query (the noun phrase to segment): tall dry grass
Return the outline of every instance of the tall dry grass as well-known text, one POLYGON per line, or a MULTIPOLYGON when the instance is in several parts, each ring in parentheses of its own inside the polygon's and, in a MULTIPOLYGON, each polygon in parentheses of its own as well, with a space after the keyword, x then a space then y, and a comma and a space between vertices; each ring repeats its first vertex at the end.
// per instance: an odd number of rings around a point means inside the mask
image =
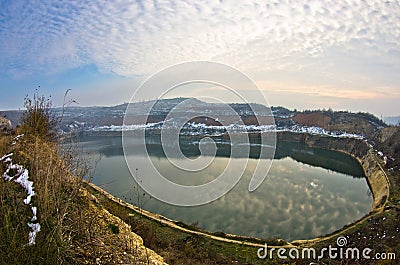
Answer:
MULTIPOLYGON (((27 224, 32 216, 32 212, 29 206, 22 203, 27 194, 17 183, 0 178, 0 264, 72 264, 77 263, 76 254, 74 250, 73 242, 86 236, 88 229, 82 213, 88 204, 88 198, 82 194, 81 186, 83 178, 88 175, 89 169, 85 162, 79 159, 76 148, 65 148, 59 144, 57 135, 55 131, 55 118, 51 116, 50 103, 46 98, 35 95, 33 99, 26 99, 25 104, 27 111, 22 120, 22 125, 9 135, 0 134, 0 157, 9 153, 14 153, 11 157, 13 163, 21 165, 29 171, 29 180, 33 182, 35 194, 32 198, 32 205, 37 207, 38 222, 41 226, 41 230, 37 235, 35 245, 28 246, 28 234, 30 230, 27 224), (14 139, 17 134, 25 136, 14 139)), ((4 174, 6 163, 0 162, 0 174, 4 174)))

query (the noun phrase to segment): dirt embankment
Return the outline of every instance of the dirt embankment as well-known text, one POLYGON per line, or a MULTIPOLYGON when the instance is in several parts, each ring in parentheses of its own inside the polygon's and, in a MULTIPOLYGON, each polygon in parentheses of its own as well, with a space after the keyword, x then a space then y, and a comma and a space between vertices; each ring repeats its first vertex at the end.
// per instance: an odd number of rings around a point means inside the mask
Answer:
POLYGON ((166 264, 161 256, 152 250, 144 246, 143 239, 138 235, 131 231, 131 227, 118 217, 108 212, 103 206, 99 204, 97 198, 89 194, 86 189, 82 189, 83 196, 90 196, 91 200, 86 210, 82 213, 83 217, 89 228, 89 241, 85 244, 78 244, 74 250, 83 258, 78 261, 84 264, 138 264, 146 265, 144 264, 162 265, 166 264))

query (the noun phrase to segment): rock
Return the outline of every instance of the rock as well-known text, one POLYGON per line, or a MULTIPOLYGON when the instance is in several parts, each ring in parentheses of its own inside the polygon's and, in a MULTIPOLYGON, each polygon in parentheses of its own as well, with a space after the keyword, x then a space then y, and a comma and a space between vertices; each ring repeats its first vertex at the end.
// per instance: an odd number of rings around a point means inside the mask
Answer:
POLYGON ((162 257, 152 250, 145 246, 141 237, 132 231, 130 226, 121 219, 107 211, 99 202, 98 198, 91 194, 85 189, 81 189, 82 195, 88 198, 89 204, 83 214, 86 225, 89 229, 90 237, 76 245, 91 246, 84 248, 81 263, 84 264, 88 261, 95 260, 95 264, 127 264, 150 265, 163 265, 167 264, 162 257), (112 227, 118 228, 114 231, 112 227))
POLYGON ((97 198, 97 197, 92 194, 90 196, 91 201, 97 204, 99 204, 99 202, 97 198))
POLYGON ((4 131, 12 129, 12 126, 11 121, 4 117, 0 115, 0 131, 4 131))

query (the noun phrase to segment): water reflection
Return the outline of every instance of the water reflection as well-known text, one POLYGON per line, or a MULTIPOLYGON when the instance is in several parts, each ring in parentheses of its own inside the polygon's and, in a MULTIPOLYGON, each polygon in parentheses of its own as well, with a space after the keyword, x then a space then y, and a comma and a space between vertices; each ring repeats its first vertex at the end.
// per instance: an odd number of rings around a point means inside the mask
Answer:
MULTIPOLYGON (((289 157, 299 162, 314 166, 323 168, 355 177, 360 178, 365 178, 362 168, 353 157, 334 151, 315 148, 311 148, 304 144, 293 142, 278 141, 276 144, 276 149, 274 158, 275 160, 289 157)), ((121 137, 90 136, 92 137, 81 137, 80 142, 96 142, 91 144, 96 151, 107 157, 112 156, 123 156, 123 151, 121 137)), ((200 155, 199 144, 201 138, 190 136, 184 136, 180 138, 180 147, 184 155, 188 157, 196 157, 200 155)), ((146 137, 146 145, 148 154, 152 156, 164 158, 165 154, 161 145, 161 140, 159 136, 155 135, 156 136, 146 137)), ((213 138, 218 148, 217 153, 217 157, 230 157, 231 146, 228 138, 221 136, 213 138)), ((258 138, 252 137, 250 140, 250 158, 259 158, 260 148, 258 138)), ((136 139, 132 139, 131 146, 135 151, 135 145, 139 145, 136 139)), ((143 156, 144 154, 137 152, 136 155, 143 156)), ((243 154, 242 158, 248 157, 247 154, 243 154)), ((89 145, 85 148, 91 148, 89 145)))
MULTIPOLYGON (((257 190, 251 193, 247 190, 252 171, 257 163, 257 159, 250 159, 244 174, 238 184, 226 195, 210 204, 194 207, 182 207, 172 206, 153 199, 149 200, 144 208, 171 218, 189 223, 198 222, 199 226, 207 230, 261 237, 279 236, 289 240, 301 238, 310 238, 331 232, 361 217, 370 210, 372 198, 367 195, 368 187, 360 167, 353 158, 336 152, 309 148, 296 143, 278 142, 274 162, 266 180, 257 190)), ((90 137, 81 139, 85 150, 100 153, 104 155, 97 167, 93 181, 111 193, 134 203, 133 180, 129 173, 123 154, 120 137, 90 137)), ((190 175, 174 167, 165 159, 158 138, 147 138, 148 151, 154 164, 170 180, 186 185, 197 185, 214 179, 225 167, 229 159, 229 144, 223 139, 217 139, 218 152, 214 161, 203 173, 190 175)), ((199 155, 197 139, 191 138, 182 138, 181 151, 189 157, 195 157, 199 155)), ((149 170, 140 167, 144 154, 136 153, 126 159, 133 159, 137 166, 139 175, 145 177, 149 170)), ((257 142, 252 141, 251 157, 257 157, 257 142)), ((237 156, 237 160, 246 158, 237 156)), ((132 140, 132 148, 136 144, 132 140)), ((236 170, 233 166, 228 170, 236 170)))

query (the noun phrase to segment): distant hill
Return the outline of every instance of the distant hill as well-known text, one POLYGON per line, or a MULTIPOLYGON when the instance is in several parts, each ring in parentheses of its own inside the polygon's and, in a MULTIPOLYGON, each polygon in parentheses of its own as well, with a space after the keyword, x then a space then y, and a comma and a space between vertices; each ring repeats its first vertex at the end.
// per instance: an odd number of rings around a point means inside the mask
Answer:
MULTIPOLYGON (((263 119, 267 121, 274 118, 278 128, 286 128, 298 125, 301 126, 318 127, 328 131, 337 131, 364 135, 368 135, 378 130, 387 126, 383 121, 371 114, 367 113, 336 112, 331 110, 317 110, 300 112, 295 110, 290 110, 282 106, 268 108, 259 104, 242 104, 234 103, 228 105, 238 114, 234 115, 226 113, 226 106, 219 103, 207 103, 196 99, 180 98, 174 98, 170 99, 166 99, 132 103, 129 108, 129 115, 130 119, 133 124, 155 123, 164 121, 172 109, 174 109, 175 117, 189 117, 194 114, 196 118, 190 122, 203 123, 207 125, 217 126, 223 123, 234 124, 238 122, 237 116, 240 116, 244 124, 249 125, 258 125, 255 117, 263 119), (145 110, 150 108, 152 106, 150 113, 146 113, 145 110), (180 105, 184 100, 186 104, 184 106, 180 105), (210 116, 217 117, 216 119, 209 119, 210 116), (199 117, 198 113, 205 113, 199 117)), ((92 106, 94 107, 69 107, 63 110, 60 108, 53 109, 54 114, 62 118, 61 129, 64 131, 83 131, 106 126, 122 126, 124 117, 128 104, 126 103, 110 107, 92 106)), ((14 126, 18 124, 22 111, 3 111, 3 114, 7 116, 11 121, 14 126)))

